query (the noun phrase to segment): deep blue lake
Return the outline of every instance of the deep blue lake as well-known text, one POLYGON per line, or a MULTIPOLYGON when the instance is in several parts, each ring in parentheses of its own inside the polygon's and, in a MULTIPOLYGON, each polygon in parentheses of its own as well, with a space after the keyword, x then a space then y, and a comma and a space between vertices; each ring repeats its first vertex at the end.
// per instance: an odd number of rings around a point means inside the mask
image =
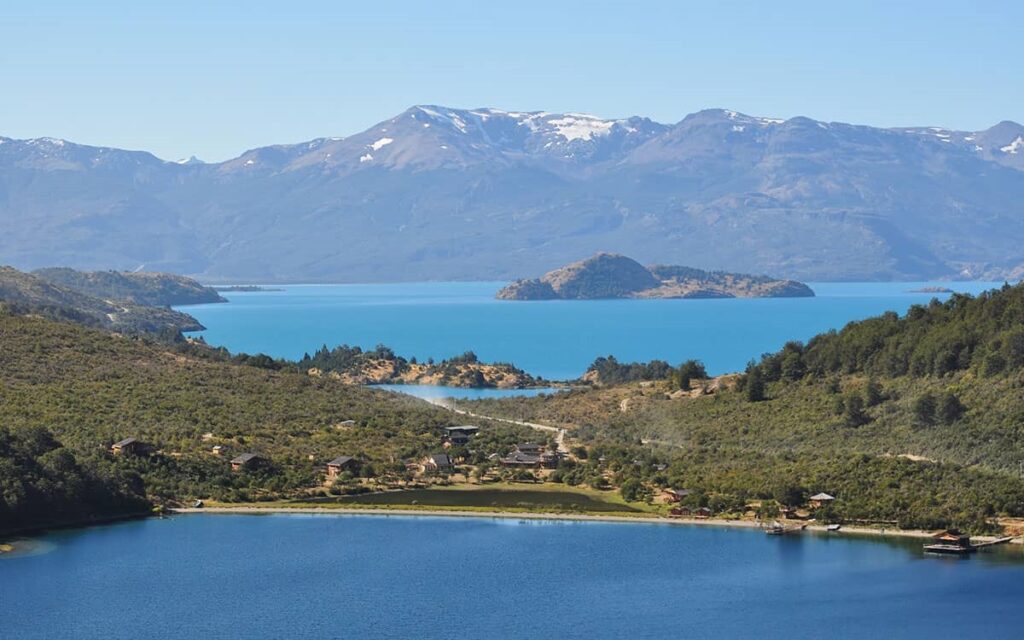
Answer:
POLYGON ((0 639, 188 638, 496 638, 1019 638, 1024 627, 1024 566, 1020 547, 1004 547, 963 560, 922 557, 919 542, 818 535, 770 538, 757 531, 691 526, 527 521, 467 518, 301 515, 188 515, 48 534, 41 540, 48 550, 36 555, 0 559, 0 639))
POLYGON ((282 291, 224 293, 230 303, 183 307, 209 328, 202 334, 208 342, 237 352, 264 353, 277 357, 297 358, 326 344, 331 347, 344 343, 370 348, 383 343, 405 357, 444 359, 472 349, 484 361, 511 362, 531 373, 551 379, 576 379, 597 356, 614 355, 622 361, 666 360, 674 364, 691 357, 703 360, 712 374, 741 370, 752 357, 780 348, 787 340, 805 340, 818 333, 889 310, 904 312, 912 305, 947 295, 908 292, 932 284, 974 294, 997 285, 993 283, 959 282, 955 283, 812 283, 816 298, 682 300, 498 301, 493 296, 503 283, 431 283, 352 285, 286 285, 282 291))

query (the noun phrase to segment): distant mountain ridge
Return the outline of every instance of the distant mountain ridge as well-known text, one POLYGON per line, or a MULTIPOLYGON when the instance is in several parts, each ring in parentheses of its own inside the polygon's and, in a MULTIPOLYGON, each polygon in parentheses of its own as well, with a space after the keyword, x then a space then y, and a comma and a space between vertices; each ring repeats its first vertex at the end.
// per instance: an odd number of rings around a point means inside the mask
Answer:
POLYGON ((353 136, 258 148, 221 163, 167 162, 145 152, 86 146, 56 139, 0 140, 0 260, 27 269, 58 263, 86 269, 148 269, 191 274, 212 281, 346 281, 511 279, 605 249, 631 255, 647 263, 679 263, 807 280, 1019 278, 1024 272, 1024 126, 1009 120, 975 133, 928 127, 886 129, 797 118, 780 120, 713 108, 690 115, 672 126, 642 118, 604 119, 586 115, 419 105, 353 136))
POLYGON ((518 280, 501 289, 495 296, 500 300, 572 300, 634 298, 722 298, 745 297, 814 297, 813 291, 803 283, 760 276, 722 272, 709 272, 682 266, 657 265, 646 267, 625 256, 600 252, 591 257, 548 272, 539 278, 518 280))

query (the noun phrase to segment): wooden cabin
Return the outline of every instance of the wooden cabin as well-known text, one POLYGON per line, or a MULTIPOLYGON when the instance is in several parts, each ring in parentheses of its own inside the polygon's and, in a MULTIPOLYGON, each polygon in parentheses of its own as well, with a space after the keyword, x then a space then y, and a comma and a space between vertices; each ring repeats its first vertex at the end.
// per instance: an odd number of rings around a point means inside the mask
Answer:
POLYGON ((111 452, 115 455, 137 455, 143 452, 144 448, 144 444, 130 437, 115 443, 111 446, 111 452))
POLYGON ((694 513, 694 517, 698 519, 705 519, 710 518, 713 514, 712 510, 707 507, 699 507, 694 513))
POLYGON ((690 508, 685 506, 679 506, 673 507, 670 511, 670 517, 687 517, 692 515, 690 508))
POLYGON ((684 498, 690 495, 690 491, 686 489, 664 488, 662 493, 666 500, 666 502, 673 503, 678 503, 684 498))
POLYGON ((358 467, 358 461, 354 458, 350 456, 340 456, 327 463, 326 468, 328 478, 336 478, 346 471, 350 471, 355 472, 358 467))
POLYGON ((256 467, 263 461, 256 453, 243 453, 230 461, 232 471, 236 472, 251 469, 256 467))
POLYGON ((500 460, 501 466, 517 468, 557 468, 560 457, 557 451, 546 451, 544 446, 533 443, 524 443, 519 445, 505 457, 500 460))
POLYGON ((524 454, 533 455, 539 455, 544 450, 545 446, 535 443, 527 442, 516 445, 516 451, 524 454))
POLYGON ((812 496, 809 499, 809 506, 813 509, 817 509, 830 504, 835 500, 835 497, 823 492, 812 496))
POLYGON ((451 473, 454 469, 454 465, 451 457, 446 453, 439 453, 427 457, 423 464, 424 471, 430 473, 451 473))
POLYGON ((451 446, 463 446, 469 443, 470 439, 479 432, 479 427, 470 425, 450 427, 445 428, 445 443, 451 446))

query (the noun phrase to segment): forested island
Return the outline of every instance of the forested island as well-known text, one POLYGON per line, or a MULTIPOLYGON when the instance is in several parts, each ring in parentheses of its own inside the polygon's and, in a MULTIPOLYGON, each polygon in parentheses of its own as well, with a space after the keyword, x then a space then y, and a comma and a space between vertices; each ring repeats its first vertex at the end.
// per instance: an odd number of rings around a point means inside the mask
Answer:
POLYGON ((806 285, 797 281, 776 279, 765 276, 702 270, 683 266, 657 265, 646 267, 624 255, 600 253, 589 258, 549 272, 539 278, 518 280, 501 289, 495 296, 500 300, 567 300, 633 298, 724 298, 747 297, 811 297, 815 293, 806 285))

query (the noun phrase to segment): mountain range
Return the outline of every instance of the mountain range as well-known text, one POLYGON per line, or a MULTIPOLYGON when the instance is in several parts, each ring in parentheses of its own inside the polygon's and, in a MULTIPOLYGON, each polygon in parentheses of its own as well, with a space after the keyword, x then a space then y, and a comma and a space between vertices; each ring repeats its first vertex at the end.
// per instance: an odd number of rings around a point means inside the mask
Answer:
POLYGON ((610 120, 587 115, 415 106, 356 135, 254 149, 226 162, 164 161, 146 152, 87 146, 50 138, 0 141, 0 261, 28 270, 55 264, 87 269, 155 270, 185 273, 208 281, 311 282, 508 279, 539 275, 579 256, 604 251, 628 254, 646 263, 687 264, 704 269, 751 272, 804 280, 844 280, 1014 278, 1024 275, 1024 126, 1007 120, 983 131, 957 131, 932 127, 886 129, 794 117, 783 121, 719 109, 700 111, 671 126, 640 117, 610 120))

